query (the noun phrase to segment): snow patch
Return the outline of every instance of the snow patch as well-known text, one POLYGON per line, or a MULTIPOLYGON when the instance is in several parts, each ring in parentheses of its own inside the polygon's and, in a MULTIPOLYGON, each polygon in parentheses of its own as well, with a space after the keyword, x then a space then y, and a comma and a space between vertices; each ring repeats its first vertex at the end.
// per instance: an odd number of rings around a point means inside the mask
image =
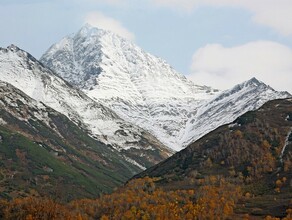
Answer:
POLYGON ((242 124, 234 123, 233 124, 229 124, 228 126, 229 128, 240 127, 241 125, 242 124))
POLYGON ((145 169, 147 168, 142 165, 138 163, 134 160, 128 157, 124 156, 125 160, 138 167, 142 170, 147 170, 145 169))
POLYGON ((283 156, 286 148, 290 142, 289 143, 289 138, 292 132, 292 128, 291 128, 286 137, 284 146, 283 147, 280 154, 279 159, 280 157, 280 162, 283 163, 283 156))
POLYGON ((4 119, 0 118, 0 125, 6 125, 7 123, 4 119))

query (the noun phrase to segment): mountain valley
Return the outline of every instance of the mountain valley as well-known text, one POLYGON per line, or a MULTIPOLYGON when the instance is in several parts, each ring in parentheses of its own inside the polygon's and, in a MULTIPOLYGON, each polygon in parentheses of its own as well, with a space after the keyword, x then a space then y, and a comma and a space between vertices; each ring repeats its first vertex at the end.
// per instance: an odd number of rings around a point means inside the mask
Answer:
POLYGON ((146 52, 132 42, 108 31, 85 25, 77 33, 69 35, 50 47, 39 60, 13 44, 0 50, 0 219, 192 219, 274 219, 281 218, 288 220, 292 218, 292 97, 288 92, 275 90, 255 77, 222 92, 206 85, 197 85, 175 70, 164 60, 146 52))

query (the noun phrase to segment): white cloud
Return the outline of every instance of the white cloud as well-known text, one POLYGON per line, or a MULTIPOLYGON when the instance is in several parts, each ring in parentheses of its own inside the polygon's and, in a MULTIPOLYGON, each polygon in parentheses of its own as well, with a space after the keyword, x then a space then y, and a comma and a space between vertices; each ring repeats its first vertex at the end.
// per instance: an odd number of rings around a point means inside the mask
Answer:
POLYGON ((292 35, 292 1, 290 0, 235 0, 150 0, 155 4, 159 6, 166 7, 171 7, 176 9, 180 8, 185 10, 190 11, 197 7, 204 5, 206 6, 225 7, 231 6, 232 7, 240 7, 248 10, 253 13, 253 20, 257 23, 263 25, 268 26, 274 29, 280 33, 284 35, 292 35))
POLYGON ((111 31, 125 38, 130 40, 134 40, 135 39, 135 35, 124 27, 119 21, 113 18, 107 16, 100 12, 94 11, 96 12, 91 12, 86 15, 85 19, 85 23, 87 23, 98 28, 111 31))
POLYGON ((191 68, 191 73, 188 77, 193 80, 197 84, 203 84, 212 86, 216 88, 226 89, 251 78, 255 77, 264 82, 270 85, 277 90, 285 90, 292 93, 292 49, 284 45, 275 42, 267 41, 255 41, 239 46, 227 48, 217 44, 211 44, 197 50, 193 56, 191 68))

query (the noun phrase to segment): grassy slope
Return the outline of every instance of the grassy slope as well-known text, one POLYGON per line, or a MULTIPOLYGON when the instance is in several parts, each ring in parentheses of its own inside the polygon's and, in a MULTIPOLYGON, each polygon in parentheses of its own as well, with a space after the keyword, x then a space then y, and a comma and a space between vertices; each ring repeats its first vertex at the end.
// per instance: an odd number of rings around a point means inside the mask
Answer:
MULTIPOLYGON (((102 192, 109 192, 115 187, 121 184, 124 179, 120 176, 101 167, 95 166, 93 161, 86 161, 87 163, 76 161, 71 158, 66 158, 61 155, 57 156, 43 147, 20 134, 12 132, 6 129, 0 128, 0 134, 2 138, 0 153, 2 160, 1 169, 3 177, 1 182, 1 186, 9 186, 8 191, 4 190, 4 193, 13 195, 13 191, 20 193, 24 193, 18 188, 22 188, 25 192, 29 192, 29 189, 34 189, 41 194, 57 194, 53 196, 63 197, 67 199, 78 197, 93 197, 102 192), (62 195, 57 195, 58 193, 62 193, 62 195)), ((72 155, 78 156, 77 153, 72 155)))

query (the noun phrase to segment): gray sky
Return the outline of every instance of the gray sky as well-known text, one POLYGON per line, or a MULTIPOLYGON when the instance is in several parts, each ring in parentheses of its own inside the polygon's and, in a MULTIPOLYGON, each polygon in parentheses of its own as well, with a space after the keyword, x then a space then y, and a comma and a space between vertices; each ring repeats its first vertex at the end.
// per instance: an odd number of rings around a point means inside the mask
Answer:
POLYGON ((13 43, 26 50, 38 58, 54 43, 67 35, 78 31, 84 23, 89 23, 100 28, 109 29, 133 41, 145 50, 166 60, 177 70, 184 74, 198 84, 210 85, 217 88, 226 89, 253 76, 279 90, 287 90, 292 94, 292 0, 286 0, 135 0, 0 0, 0 10, 2 19, 0 21, 1 32, 0 37, 0 46, 5 47, 13 43))

